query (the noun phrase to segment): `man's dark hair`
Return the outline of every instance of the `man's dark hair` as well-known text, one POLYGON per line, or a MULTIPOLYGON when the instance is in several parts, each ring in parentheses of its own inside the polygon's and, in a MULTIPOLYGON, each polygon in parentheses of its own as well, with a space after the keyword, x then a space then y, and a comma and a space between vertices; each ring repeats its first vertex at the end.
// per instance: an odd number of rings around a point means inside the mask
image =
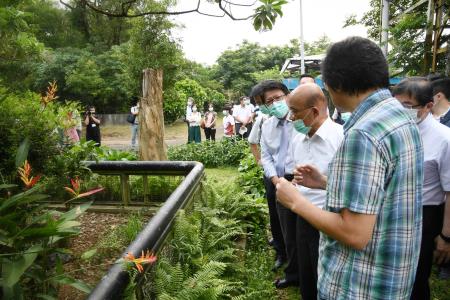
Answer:
POLYGON ((393 96, 400 95, 406 95, 411 98, 415 99, 419 104, 419 105, 424 106, 429 103, 433 101, 433 92, 431 84, 425 77, 412 77, 404 79, 398 84, 394 87, 393 92, 393 96))
POLYGON ((445 78, 446 77, 439 73, 431 73, 427 75, 427 80, 429 80, 431 82, 445 78))
POLYGON ((312 75, 308 74, 304 73, 306 74, 302 74, 300 77, 300 81, 302 78, 312 78, 314 80, 315 79, 312 75))
POLYGON ((446 99, 450 101, 450 78, 444 78, 434 81, 431 82, 433 90, 433 95, 435 95, 439 93, 440 91, 446 98, 446 99))
POLYGON ((388 88, 389 84, 389 75, 387 62, 380 48, 373 42, 367 39, 359 37, 351 37, 334 44, 328 49, 327 53, 322 65, 322 78, 324 82, 331 89, 353 95, 365 92, 371 89, 384 88, 388 88))
POLYGON ((288 89, 284 84, 279 81, 273 80, 265 80, 254 86, 250 94, 250 97, 253 98, 256 96, 260 96, 263 102, 265 102, 264 95, 265 92, 273 90, 280 90, 286 95, 290 94, 288 89))

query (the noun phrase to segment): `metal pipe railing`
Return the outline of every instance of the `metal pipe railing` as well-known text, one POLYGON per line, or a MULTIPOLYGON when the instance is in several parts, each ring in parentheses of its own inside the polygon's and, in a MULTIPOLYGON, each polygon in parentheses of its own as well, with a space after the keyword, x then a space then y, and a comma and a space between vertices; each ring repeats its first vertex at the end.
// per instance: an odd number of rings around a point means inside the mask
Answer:
MULTIPOLYGON (((184 175, 185 179, 181 183, 169 197, 157 213, 144 228, 124 252, 122 257, 128 253, 132 253, 136 257, 140 256, 141 252, 149 250, 156 254, 161 249, 167 237, 170 233, 178 211, 186 207, 193 198, 193 195, 200 186, 204 171, 203 165, 198 162, 148 161, 126 162, 118 162, 107 161, 103 162, 86 162, 86 166, 96 173, 113 175, 128 174, 133 175, 137 174, 160 175, 184 175)), ((87 299, 91 300, 118 299, 122 299, 122 294, 129 282, 129 276, 128 272, 124 270, 122 264, 115 264, 110 268, 108 272, 97 285, 90 294, 87 299)))

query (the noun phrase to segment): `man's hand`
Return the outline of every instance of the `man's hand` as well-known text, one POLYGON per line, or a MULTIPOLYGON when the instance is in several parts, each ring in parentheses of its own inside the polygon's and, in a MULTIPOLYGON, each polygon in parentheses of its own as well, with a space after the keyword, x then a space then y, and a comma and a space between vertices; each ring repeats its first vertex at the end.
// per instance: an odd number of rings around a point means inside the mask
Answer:
POLYGON ((436 247, 434 251, 434 261, 438 264, 440 264, 445 263, 450 261, 450 243, 446 243, 439 235, 435 238, 436 247))
POLYGON ((296 197, 297 195, 298 197, 299 192, 295 186, 284 178, 280 178, 277 184, 276 185, 276 195, 279 202, 284 206, 292 210, 295 206, 297 204, 296 197))
POLYGON ((275 176, 271 177, 270 179, 275 186, 276 186, 278 182, 280 179, 279 177, 275 176))
POLYGON ((294 173, 294 178, 293 182, 300 185, 310 188, 317 189, 326 189, 327 177, 321 174, 319 170, 315 167, 311 165, 298 165, 294 170, 293 175, 294 173))

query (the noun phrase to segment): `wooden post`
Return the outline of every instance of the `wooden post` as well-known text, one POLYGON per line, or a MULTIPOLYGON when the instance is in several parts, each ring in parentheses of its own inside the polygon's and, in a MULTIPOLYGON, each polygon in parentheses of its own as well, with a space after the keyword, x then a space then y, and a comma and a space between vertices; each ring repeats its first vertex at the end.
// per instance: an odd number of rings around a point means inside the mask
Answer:
POLYGON ((164 140, 164 127, 162 81, 163 83, 163 74, 162 70, 145 69, 143 72, 143 96, 140 102, 139 117, 139 151, 141 160, 167 160, 166 151, 166 146, 164 140))
POLYGON ((145 175, 143 177, 143 186, 144 200, 144 204, 149 204, 149 190, 148 181, 148 177, 149 176, 145 175))
POLYGON ((128 206, 130 203, 131 196, 130 191, 129 180, 129 176, 126 174, 121 174, 120 177, 121 184, 122 200, 124 206, 128 206))

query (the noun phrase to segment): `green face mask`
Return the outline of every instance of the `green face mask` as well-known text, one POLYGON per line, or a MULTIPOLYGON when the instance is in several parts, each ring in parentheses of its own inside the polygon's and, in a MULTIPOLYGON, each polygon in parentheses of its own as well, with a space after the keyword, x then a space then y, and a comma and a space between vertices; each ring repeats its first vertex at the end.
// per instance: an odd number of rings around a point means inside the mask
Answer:
POLYGON ((295 130, 302 134, 307 135, 311 129, 311 127, 304 124, 303 120, 299 119, 295 121, 293 121, 293 126, 295 130))
POLYGON ((287 114, 289 110, 285 100, 281 100, 283 101, 278 101, 273 103, 270 111, 271 113, 271 115, 275 116, 280 119, 284 118, 287 114))
POLYGON ((261 105, 260 108, 260 110, 263 114, 270 115, 271 107, 272 106, 267 107, 266 105, 261 105))

